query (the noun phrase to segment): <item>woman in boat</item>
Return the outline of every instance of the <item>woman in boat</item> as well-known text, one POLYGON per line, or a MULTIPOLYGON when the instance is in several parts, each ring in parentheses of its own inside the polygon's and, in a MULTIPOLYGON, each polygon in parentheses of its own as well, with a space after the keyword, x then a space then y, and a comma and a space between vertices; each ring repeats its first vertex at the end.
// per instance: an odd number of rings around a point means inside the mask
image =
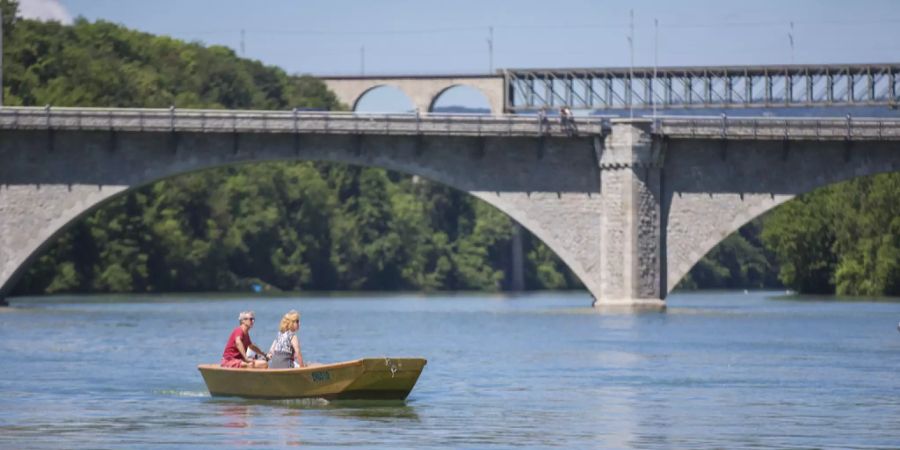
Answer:
POLYGON ((249 335, 249 331, 253 326, 255 322, 255 316, 253 311, 244 311, 239 314, 239 326, 234 329, 229 337, 223 352, 223 358, 221 362, 221 367, 240 368, 267 368, 267 362, 251 359, 247 355, 247 349, 252 350, 261 356, 263 351, 253 344, 249 335))
POLYGON ((269 367, 272 368, 292 368, 295 360, 298 366, 303 368, 304 364, 297 334, 299 327, 300 315, 296 310, 291 310, 282 317, 279 327, 279 332, 272 344, 270 350, 269 357, 271 361, 269 367))

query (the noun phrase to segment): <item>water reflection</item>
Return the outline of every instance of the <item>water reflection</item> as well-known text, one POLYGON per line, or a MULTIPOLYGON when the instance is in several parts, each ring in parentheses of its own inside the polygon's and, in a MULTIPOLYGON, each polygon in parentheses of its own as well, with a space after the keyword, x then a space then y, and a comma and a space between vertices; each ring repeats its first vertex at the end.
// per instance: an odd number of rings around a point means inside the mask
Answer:
POLYGON ((250 424, 248 420, 250 416, 250 409, 248 405, 234 404, 230 404, 226 405, 221 405, 217 410, 224 420, 221 424, 227 428, 246 428, 250 426, 250 424))
POLYGON ((324 399, 316 398, 273 400, 226 398, 210 398, 209 403, 216 405, 219 414, 225 419, 224 426, 231 428, 246 428, 250 426, 250 420, 254 414, 270 417, 275 412, 282 417, 300 417, 304 411, 326 412, 330 417, 347 418, 376 422, 393 422, 400 420, 418 422, 420 419, 415 407, 403 401, 387 401, 365 400, 356 401, 344 400, 329 401, 324 399))

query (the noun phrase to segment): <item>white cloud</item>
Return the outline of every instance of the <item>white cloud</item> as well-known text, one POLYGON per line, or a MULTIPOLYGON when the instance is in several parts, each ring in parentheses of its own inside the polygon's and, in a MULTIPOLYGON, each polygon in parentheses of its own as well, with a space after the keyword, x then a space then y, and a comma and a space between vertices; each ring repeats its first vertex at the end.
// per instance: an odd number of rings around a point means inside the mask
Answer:
POLYGON ((57 21, 66 24, 72 24, 72 17, 65 7, 61 4, 60 0, 19 0, 19 15, 24 18, 34 19, 48 21, 57 21))

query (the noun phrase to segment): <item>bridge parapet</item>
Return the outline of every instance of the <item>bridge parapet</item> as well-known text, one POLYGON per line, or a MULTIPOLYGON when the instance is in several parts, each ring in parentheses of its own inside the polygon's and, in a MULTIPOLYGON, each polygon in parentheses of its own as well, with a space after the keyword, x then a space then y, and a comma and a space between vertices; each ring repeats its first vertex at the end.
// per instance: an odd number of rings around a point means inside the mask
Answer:
MULTIPOLYGON (((72 108, 8 107, 0 109, 0 129, 81 130, 143 132, 271 133, 379 135, 500 136, 566 136, 567 132, 556 124, 541 121, 537 116, 509 115, 441 114, 372 114, 337 112, 203 110, 179 109, 72 108)), ((594 135, 602 134, 607 122, 601 117, 585 117, 577 120, 579 134, 594 135)))
MULTIPOLYGON (((536 137, 545 136, 570 136, 554 117, 544 122, 536 115, 418 114, 380 114, 337 112, 211 110, 181 109, 79 108, 55 107, 5 107, 0 110, 0 129, 15 130, 67 130, 145 132, 258 133, 463 136, 477 137, 496 136, 536 137)), ((775 140, 868 140, 887 141, 900 140, 900 118, 775 117, 687 116, 676 115, 621 120, 652 121, 654 134, 674 138, 697 139, 775 140)), ((575 119, 579 135, 606 135, 612 125, 608 116, 580 116, 575 119)))
POLYGON ((711 116, 666 116, 654 118, 656 134, 674 138, 708 139, 763 140, 813 140, 832 141, 836 140, 885 141, 900 140, 900 119, 882 118, 847 118, 783 117, 731 117, 723 115, 719 117, 711 116))

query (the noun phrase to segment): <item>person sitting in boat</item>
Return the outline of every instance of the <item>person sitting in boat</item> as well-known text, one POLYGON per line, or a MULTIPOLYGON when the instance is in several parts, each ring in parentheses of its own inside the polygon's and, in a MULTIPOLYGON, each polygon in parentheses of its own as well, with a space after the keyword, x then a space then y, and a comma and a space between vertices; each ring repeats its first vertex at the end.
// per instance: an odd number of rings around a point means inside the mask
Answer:
POLYGON ((298 367, 303 367, 304 363, 297 335, 300 319, 300 313, 292 309, 282 317, 279 327, 279 332, 272 344, 268 355, 271 361, 269 365, 270 368, 293 368, 295 360, 298 367))
POLYGON ((247 350, 252 350, 261 356, 263 351, 253 344, 249 335, 249 330, 253 327, 255 320, 255 316, 253 311, 244 311, 239 314, 239 326, 234 329, 229 337, 223 352, 223 358, 221 362, 221 367, 238 368, 267 368, 267 362, 249 358, 247 354, 247 350))

